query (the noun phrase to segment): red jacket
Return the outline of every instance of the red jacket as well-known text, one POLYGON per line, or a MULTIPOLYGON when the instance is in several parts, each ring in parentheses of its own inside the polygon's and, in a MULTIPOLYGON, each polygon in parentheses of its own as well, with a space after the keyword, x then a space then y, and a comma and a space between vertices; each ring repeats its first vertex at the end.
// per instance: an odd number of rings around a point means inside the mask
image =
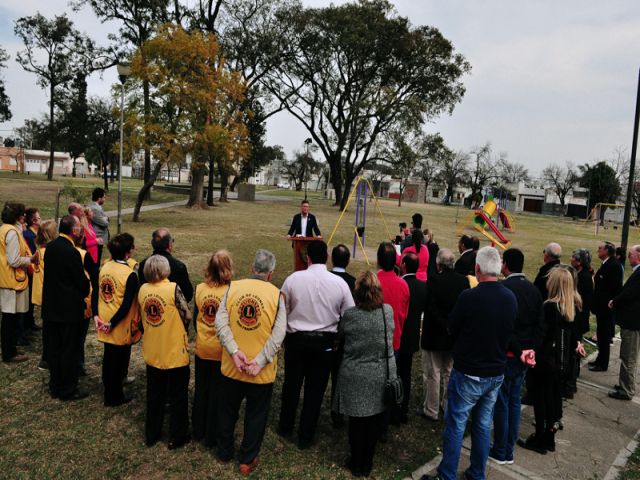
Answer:
POLYGON ((409 305, 409 299, 410 295, 407 283, 392 271, 387 272, 380 269, 377 273, 383 292, 384 302, 392 307, 394 316, 393 348, 396 352, 400 347, 400 341, 402 334, 403 325, 407 317, 409 305))

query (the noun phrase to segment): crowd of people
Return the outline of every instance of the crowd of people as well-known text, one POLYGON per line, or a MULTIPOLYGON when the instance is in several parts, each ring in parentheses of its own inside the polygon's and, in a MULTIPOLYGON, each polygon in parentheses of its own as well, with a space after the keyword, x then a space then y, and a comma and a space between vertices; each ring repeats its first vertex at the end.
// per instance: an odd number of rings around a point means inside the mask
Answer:
MULTIPOLYGON (((479 239, 465 235, 459 239, 457 254, 436 244, 432 231, 422 229, 422 216, 417 213, 395 242, 382 242, 377 249, 377 272, 365 271, 354 277, 347 272, 351 254, 344 244, 332 248, 330 271, 328 245, 318 237, 307 245, 307 269, 289 274, 280 289, 271 283, 277 262, 273 253, 259 248, 254 256, 251 278, 235 279, 232 255, 224 249, 214 252, 206 265, 204 281, 193 287, 185 264, 174 256, 174 239, 166 227, 152 232, 153 254, 138 264, 133 258, 135 239, 127 232, 109 237, 104 190, 95 189, 89 208, 73 202, 59 222, 41 220, 38 211, 10 201, 4 205, 0 230, 0 288, 2 360, 17 364, 28 359, 19 347, 39 328, 34 320, 34 304, 41 307, 43 343, 39 368, 49 371, 49 394, 63 401, 79 400, 89 395, 79 385, 79 377, 85 374, 84 349, 89 325, 94 324, 98 341, 103 342, 102 375, 105 407, 117 407, 133 400, 126 390, 132 345, 141 340, 146 372, 145 442, 149 447, 161 440, 165 410, 169 416, 168 449, 177 449, 194 439, 215 450, 221 464, 237 459, 241 475, 249 475, 257 466, 272 400, 279 350, 284 347, 284 373, 277 433, 304 451, 314 444, 324 397, 331 378, 331 420, 336 429, 348 423, 349 457, 345 464, 354 476, 369 476, 378 442, 386 442, 389 427, 410 422, 413 356, 421 351, 424 400, 416 413, 424 422, 444 421, 442 459, 433 478, 455 479, 466 425, 471 417, 471 461, 464 478, 484 479, 488 458, 499 464, 514 464, 515 445, 543 454, 555 450, 555 436, 562 423, 562 399, 575 395, 591 311, 597 316, 596 339, 599 357, 587 367, 594 372, 607 371, 615 323, 621 327, 620 382, 608 393, 611 398, 629 401, 635 394, 635 376, 640 339, 640 244, 630 248, 627 255, 633 272, 623 285, 624 269, 613 244, 601 241, 596 252, 603 264, 594 273, 590 251, 581 247, 573 251, 569 264, 562 263, 562 247, 553 242, 543 250, 543 263, 533 283, 524 274, 524 252, 512 247, 502 254, 490 246, 479 249, 479 239), (526 439, 518 438, 522 392, 534 408, 535 432, 526 439), (195 389, 189 418, 190 347, 188 337, 191 322, 195 331, 195 389), (244 399, 244 435, 236 452, 234 433, 244 399), (402 384, 403 398, 388 399, 389 384, 396 379, 402 384), (105 245, 110 258, 102 258, 105 245)), ((321 234, 317 223, 305 201, 287 236, 321 234)))

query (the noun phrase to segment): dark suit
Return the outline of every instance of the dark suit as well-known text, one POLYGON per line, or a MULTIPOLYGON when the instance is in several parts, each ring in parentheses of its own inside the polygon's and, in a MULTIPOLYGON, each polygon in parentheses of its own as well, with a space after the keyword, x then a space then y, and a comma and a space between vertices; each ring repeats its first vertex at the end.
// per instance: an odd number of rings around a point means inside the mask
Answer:
POLYGON ((537 275, 533 283, 537 287, 541 294, 543 301, 547 300, 548 296, 548 291, 546 286, 548 273, 551 269, 560 264, 560 259, 555 259, 541 266, 537 275))
POLYGON ((449 268, 445 268, 439 273, 428 277, 427 298, 426 308, 423 321, 420 345, 422 349, 423 371, 423 381, 426 394, 422 412, 432 418, 437 418, 440 404, 446 403, 446 392, 449 376, 452 366, 453 337, 449 335, 447 328, 447 320, 461 292, 469 288, 469 280, 465 275, 460 274, 449 268), (442 400, 440 394, 441 382, 444 386, 442 400))
POLYGON ((52 396, 64 399, 72 396, 77 388, 79 353, 78 347, 82 333, 85 303, 84 299, 88 296, 90 283, 85 274, 81 255, 69 239, 59 235, 58 238, 49 243, 45 252, 44 261, 47 267, 44 272, 42 307, 42 318, 48 325, 48 359, 50 375, 49 389, 52 396))
POLYGON ((638 350, 640 342, 640 268, 639 266, 627 280, 619 294, 613 300, 613 307, 616 317, 616 322, 621 326, 621 339, 620 354, 621 364, 619 378, 619 383, 622 392, 630 398, 635 395, 635 374, 637 367, 637 361, 639 354, 638 350))
POLYGON ((307 220, 306 231, 302 233, 302 226, 301 213, 297 213, 299 214, 294 215, 288 234, 290 236, 300 235, 307 236, 313 236, 315 232, 315 236, 320 236, 321 234, 320 230, 318 226, 317 221, 315 216, 309 213, 307 216, 307 220))
MULTIPOLYGON (((168 260, 171 272, 168 278, 169 281, 177 283, 181 290, 187 302, 191 301, 194 292, 192 283, 190 281, 186 265, 167 252, 165 251, 154 251, 152 255, 160 255, 164 257, 168 260)), ((144 259, 140 264, 138 271, 139 283, 141 287, 146 281, 144 274, 144 267, 147 259, 144 259)))
POLYGON ((347 284, 352 293, 354 293, 353 292, 355 288, 355 277, 351 275, 347 272, 340 272, 331 270, 331 274, 332 273, 342 278, 347 284))
POLYGON ((598 355, 595 361, 597 365, 606 370, 608 368, 610 352, 610 343, 615 333, 615 326, 612 312, 608 307, 608 303, 622 290, 623 271, 620 262, 614 257, 609 257, 601 266, 596 273, 594 279, 594 289, 592 306, 592 310, 596 316, 597 323, 598 355))
POLYGON ((518 314, 514 326, 514 334, 509 342, 508 351, 512 353, 517 360, 520 356, 522 350, 533 349, 539 346, 542 340, 543 332, 543 320, 542 298, 538 289, 522 275, 517 274, 508 277, 501 283, 515 294, 518 304, 518 314))
POLYGON ((582 300, 582 307, 580 311, 576 312, 575 321, 579 330, 580 335, 582 335, 590 330, 590 315, 592 306, 594 289, 594 282, 592 274, 589 270, 583 268, 577 275, 577 288, 582 300))
POLYGON ((476 252, 469 250, 461 254, 461 255, 455 263, 454 271, 462 275, 475 275, 475 258, 476 252))
POLYGON ((413 354, 419 350, 420 325, 420 321, 426 305, 427 287, 426 282, 417 279, 415 274, 408 274, 403 277, 409 288, 410 297, 407 317, 403 326, 399 350, 396 354, 396 360, 397 372, 403 383, 404 395, 401 411, 401 417, 405 422, 408 411, 411 389, 411 377, 413 354))

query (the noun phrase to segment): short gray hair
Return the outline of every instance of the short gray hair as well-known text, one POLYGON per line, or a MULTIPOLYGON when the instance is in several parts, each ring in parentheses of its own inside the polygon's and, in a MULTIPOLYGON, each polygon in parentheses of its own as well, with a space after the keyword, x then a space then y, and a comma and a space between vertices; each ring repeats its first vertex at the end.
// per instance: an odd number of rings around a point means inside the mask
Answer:
POLYGON ((493 247, 487 246, 478 250, 476 257, 476 264, 482 274, 490 276, 497 276, 501 271, 502 263, 499 252, 493 247))
POLYGON ((158 255, 153 255, 146 260, 143 271, 145 279, 150 283, 156 283, 163 280, 169 276, 171 272, 170 266, 168 260, 164 256, 158 255))
POLYGON ((446 248, 443 248, 438 251, 436 258, 436 264, 444 268, 450 269, 454 269, 454 263, 455 259, 453 254, 451 250, 446 248))
POLYGON ((551 257, 555 259, 559 259, 561 257, 562 253, 562 249, 560 245, 557 243, 553 242, 548 244, 545 248, 545 253, 546 253, 551 257))
POLYGON ((275 270, 276 263, 276 259, 274 254, 269 251, 263 249, 259 249, 256 253, 253 264, 253 271, 257 274, 267 274, 275 270))

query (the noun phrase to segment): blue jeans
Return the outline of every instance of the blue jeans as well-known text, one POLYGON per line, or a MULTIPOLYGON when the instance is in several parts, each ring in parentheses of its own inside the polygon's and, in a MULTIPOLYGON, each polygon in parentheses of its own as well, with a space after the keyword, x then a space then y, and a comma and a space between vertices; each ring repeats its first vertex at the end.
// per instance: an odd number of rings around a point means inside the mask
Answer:
POLYGON ((514 446, 518 437, 521 413, 521 391, 527 369, 527 366, 518 359, 508 359, 506 365, 504 380, 500 389, 498 395, 495 405, 493 421, 494 429, 494 438, 493 445, 490 452, 492 457, 499 460, 505 460, 509 461, 513 460, 513 456, 514 446))
POLYGON ((480 377, 472 378, 458 371, 453 367, 449 381, 448 390, 448 400, 444 415, 445 427, 443 434, 443 458, 437 469, 439 477, 445 480, 455 480, 459 461, 464 432, 469 415, 472 415, 471 432, 472 441, 471 456, 471 465, 466 472, 467 478, 474 480, 480 480, 485 478, 485 469, 489 451, 492 416, 494 406, 504 375, 493 377, 480 377))

